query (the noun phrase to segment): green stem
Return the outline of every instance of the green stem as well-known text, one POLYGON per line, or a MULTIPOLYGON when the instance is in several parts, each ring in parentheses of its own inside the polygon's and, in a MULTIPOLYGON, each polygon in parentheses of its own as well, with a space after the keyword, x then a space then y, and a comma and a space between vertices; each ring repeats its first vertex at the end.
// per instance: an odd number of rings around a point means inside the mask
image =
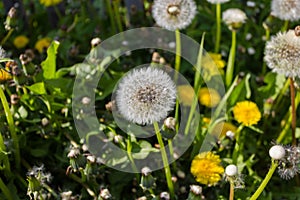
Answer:
POLYGON ((169 164, 167 156, 164 145, 160 131, 159 126, 157 122, 155 122, 153 123, 155 131, 160 148, 163 162, 165 172, 167 183, 169 190, 171 199, 174 199, 175 197, 174 189, 171 177, 171 172, 169 166, 169 164))
POLYGON ((110 20, 110 22, 113 34, 116 34, 117 32, 115 25, 113 10, 111 4, 111 0, 106 0, 106 5, 110 20))
POLYGON ((242 130, 244 127, 245 126, 241 124, 238 128, 236 132, 235 133, 235 138, 236 140, 235 145, 232 156, 233 162, 233 164, 237 165, 238 163, 237 164, 238 160, 238 156, 240 152, 241 154, 240 150, 243 148, 241 148, 240 139, 240 134, 242 130))
POLYGON ((138 180, 140 179, 139 174, 139 172, 135 164, 132 154, 132 145, 131 138, 130 134, 129 134, 127 142, 127 155, 131 163, 132 168, 136 174, 137 181, 138 180))
POLYGON ((290 78, 290 85, 291 107, 292 123, 291 121, 292 135, 292 145, 296 146, 297 144, 296 135, 295 137, 296 127, 296 115, 295 98, 295 89, 294 82, 293 78, 290 78))
POLYGON ((0 156, 2 153, 4 157, 3 159, 3 163, 7 171, 7 172, 11 172, 9 159, 8 154, 6 151, 6 149, 3 138, 1 132, 0 135, 0 156))
POLYGON ((250 200, 256 200, 260 195, 268 183, 276 169, 278 165, 278 163, 273 161, 272 159, 272 164, 266 176, 261 184, 254 194, 251 196, 250 200))
POLYGON ((234 69, 235 58, 236 50, 236 31, 234 30, 232 30, 232 42, 229 56, 227 66, 225 81, 226 83, 226 87, 229 87, 231 85, 233 77, 234 69))
MULTIPOLYGON (((292 120, 292 115, 289 115, 289 117, 283 129, 276 140, 276 143, 281 143, 282 141, 285 137, 288 131, 288 129, 289 131, 291 126, 292 120)), ((296 110, 300 102, 300 95, 298 92, 295 99, 295 108, 296 110)), ((291 106, 289 110, 288 112, 291 112, 291 106)))
POLYGON ((4 183, 0 177, 0 188, 2 191, 7 200, 13 200, 13 199, 12 195, 10 191, 4 183))
POLYGON ((60 21, 62 18, 62 16, 60 11, 57 5, 54 5, 53 7, 55 12, 59 19, 60 21))
POLYGON ((13 141, 13 145, 15 150, 14 154, 15 156, 16 168, 19 169, 20 167, 20 154, 18 138, 16 131, 16 129, 14 123, 13 117, 11 111, 10 113, 9 105, 8 103, 2 87, 0 85, 0 97, 4 110, 8 124, 11 135, 11 137, 13 141))
POLYGON ((230 181, 230 191, 229 200, 234 200, 234 182, 232 181, 230 181))
POLYGON ((215 53, 218 53, 219 51, 220 46, 221 34, 221 5, 222 4, 218 3, 216 5, 216 26, 217 24, 216 28, 217 26, 216 31, 216 36, 215 49, 215 53))
POLYGON ((181 58, 181 42, 180 33, 179 29, 176 29, 175 33, 176 43, 176 51, 175 64, 175 68, 176 72, 175 73, 174 82, 177 83, 178 76, 179 70, 180 72, 181 58))
POLYGON ((6 36, 1 40, 0 46, 3 46, 7 40, 8 40, 12 33, 13 33, 14 29, 10 29, 6 36))
POLYGON ((281 30, 283 32, 287 31, 289 26, 289 22, 290 21, 286 20, 285 19, 284 24, 281 30))
POLYGON ((43 187, 49 191, 53 196, 55 199, 58 199, 58 195, 50 186, 45 183, 44 182, 43 187))
POLYGON ((119 0, 115 0, 111 1, 113 2, 113 8, 117 23, 117 24, 119 31, 119 32, 123 32, 123 29, 120 15, 119 8, 119 4, 120 4, 119 0))

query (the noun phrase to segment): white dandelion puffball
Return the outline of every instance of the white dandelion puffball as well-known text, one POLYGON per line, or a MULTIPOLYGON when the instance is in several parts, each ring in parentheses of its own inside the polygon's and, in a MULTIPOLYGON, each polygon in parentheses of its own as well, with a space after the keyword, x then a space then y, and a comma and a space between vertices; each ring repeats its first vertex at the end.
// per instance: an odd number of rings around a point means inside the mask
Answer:
POLYGON ((168 74, 162 70, 157 68, 148 67, 144 67, 139 69, 135 69, 126 74, 121 80, 118 84, 118 87, 116 91, 116 97, 115 97, 117 108, 121 115, 128 121, 143 125, 151 124, 156 121, 157 122, 167 117, 169 111, 173 110, 175 104, 176 96, 176 85, 168 74))
POLYGON ((192 0, 154 0, 153 6, 152 9, 152 15, 156 22, 159 26, 169 30, 173 31, 177 29, 183 29, 190 25, 196 14, 196 7, 197 9, 195 2, 192 0))
POLYGON ((300 37, 296 35, 292 29, 287 32, 283 33, 279 33, 271 38, 271 40, 266 43, 264 60, 265 60, 269 68, 270 68, 275 72, 286 75, 288 77, 293 77, 300 76, 300 37))
POLYGON ((238 173, 238 169, 236 165, 232 164, 228 165, 225 169, 225 174, 228 176, 236 176, 238 173))
POLYGON ((219 4, 225 3, 230 1, 228 0, 206 0, 210 3, 215 4, 221 3, 219 4))
POLYGON ((245 22, 247 18, 246 13, 241 10, 237 8, 232 8, 225 10, 222 14, 222 20, 230 27, 234 28, 238 28, 242 25, 241 24, 245 23, 245 22))
POLYGON ((300 10, 300 1, 298 0, 272 0, 271 5, 271 14, 276 17, 282 20, 295 21, 299 20, 300 18, 300 14, 299 16, 300 10))
POLYGON ((279 145, 275 145, 271 147, 269 151, 269 153, 270 157, 276 160, 278 160, 284 158, 285 154, 285 150, 283 146, 279 145))

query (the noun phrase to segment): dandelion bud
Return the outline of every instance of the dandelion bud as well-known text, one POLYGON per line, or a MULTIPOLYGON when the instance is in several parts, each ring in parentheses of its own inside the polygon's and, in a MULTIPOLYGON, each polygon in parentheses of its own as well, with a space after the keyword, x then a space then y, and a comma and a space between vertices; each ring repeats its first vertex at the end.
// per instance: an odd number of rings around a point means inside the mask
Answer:
POLYGON ((44 118, 42 118, 41 122, 42 126, 47 126, 49 123, 49 118, 48 120, 45 116, 44 118))
POLYGON ((8 17, 13 18, 15 18, 17 14, 17 12, 16 8, 12 7, 11 7, 8 13, 8 17))
POLYGON ((106 110, 108 111, 112 111, 113 106, 113 102, 111 101, 109 102, 105 105, 106 110))
POLYGON ((278 160, 283 159, 285 155, 285 151, 284 147, 283 147, 280 145, 274 145, 276 146, 272 146, 269 151, 269 153, 270 157, 276 160, 278 160))
POLYGON ((158 52, 154 52, 152 55, 152 62, 156 63, 160 63, 160 59, 161 57, 158 52))
POLYGON ((12 105, 14 105, 18 104, 20 98, 19 97, 17 94, 12 94, 10 97, 10 101, 12 105))
POLYGON ((294 32, 295 30, 295 35, 298 36, 300 36, 300 26, 299 25, 295 27, 294 32))
POLYGON ((164 138, 168 139, 172 139, 176 134, 176 119, 172 117, 167 117, 169 118, 165 119, 162 129, 161 133, 164 138))
POLYGON ((104 188, 106 189, 101 189, 100 193, 100 197, 105 200, 110 199, 112 197, 108 189, 104 188))
POLYGON ((141 186, 143 190, 145 190, 149 189, 154 186, 155 182, 155 181, 152 175, 151 174, 151 169, 147 167, 143 167, 145 168, 142 168, 141 173, 142 171, 142 175, 140 185, 141 186))
POLYGON ((91 45, 93 49, 94 48, 100 44, 101 43, 101 39, 99 37, 95 37, 97 38, 93 38, 91 41, 91 45))
POLYGON ((236 176, 238 173, 238 169, 236 165, 230 164, 232 165, 228 165, 225 169, 225 174, 228 176, 236 176))
POLYGON ((180 170, 177 171, 177 176, 180 178, 184 179, 186 176, 184 172, 180 170))
POLYGON ((160 195, 160 199, 163 200, 170 200, 170 194, 169 193, 164 191, 165 192, 161 192, 160 195))

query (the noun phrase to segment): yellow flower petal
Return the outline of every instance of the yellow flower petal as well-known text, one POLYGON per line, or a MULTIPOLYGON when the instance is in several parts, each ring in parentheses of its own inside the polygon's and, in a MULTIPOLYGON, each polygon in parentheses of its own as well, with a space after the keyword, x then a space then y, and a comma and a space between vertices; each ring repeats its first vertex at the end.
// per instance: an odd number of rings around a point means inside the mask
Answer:
POLYGON ((241 101, 243 102, 239 102, 234 106, 233 110, 234 118, 240 123, 241 123, 246 126, 256 125, 261 118, 261 113, 255 103, 250 101, 241 101))
POLYGON ((200 104, 204 105, 205 106, 210 108, 214 107, 220 102, 221 98, 218 92, 215 90, 211 88, 201 88, 199 92, 199 98, 200 104))
POLYGON ((35 45, 35 49, 36 49, 41 53, 43 53, 45 49, 46 49, 50 46, 51 40, 50 38, 43 38, 39 40, 38 40, 35 45))
POLYGON ((19 49, 23 48, 28 44, 29 40, 26 36, 22 35, 19 35, 21 36, 17 36, 14 40, 13 43, 16 48, 19 49))

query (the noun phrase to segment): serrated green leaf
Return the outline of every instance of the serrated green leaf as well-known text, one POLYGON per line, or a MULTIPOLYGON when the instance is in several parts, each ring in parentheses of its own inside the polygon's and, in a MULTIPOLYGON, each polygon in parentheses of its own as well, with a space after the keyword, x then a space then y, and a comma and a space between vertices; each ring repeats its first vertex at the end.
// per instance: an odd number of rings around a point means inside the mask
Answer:
POLYGON ((43 77, 46 79, 51 79, 55 78, 56 68, 56 58, 57 50, 59 46, 60 43, 57 41, 53 41, 47 50, 47 56, 46 60, 41 63, 41 64, 43 71, 43 77))
POLYGON ((36 83, 30 86, 27 86, 28 89, 33 92, 40 95, 45 94, 46 94, 46 90, 45 87, 44 82, 40 82, 36 83))

